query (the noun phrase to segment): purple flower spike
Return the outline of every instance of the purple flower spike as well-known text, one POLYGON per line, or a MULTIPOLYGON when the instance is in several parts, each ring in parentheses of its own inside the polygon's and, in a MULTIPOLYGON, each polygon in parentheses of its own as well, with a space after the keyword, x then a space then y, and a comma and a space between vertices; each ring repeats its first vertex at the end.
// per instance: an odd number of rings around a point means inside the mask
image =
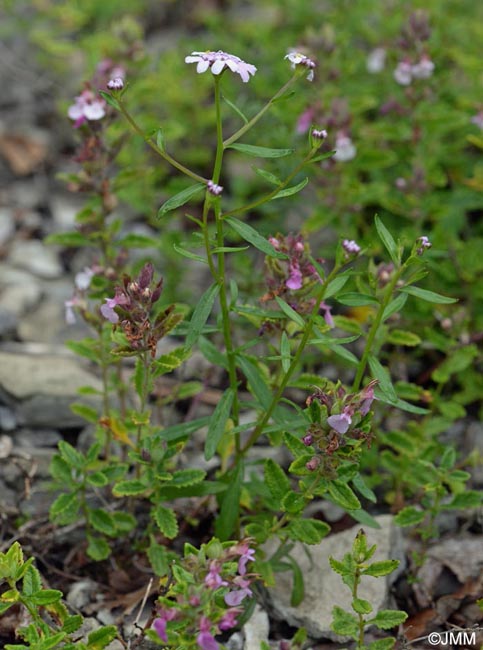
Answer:
POLYGON ((185 63, 197 63, 197 72, 199 74, 211 69, 212 74, 217 75, 221 74, 225 68, 229 68, 233 72, 239 74, 243 82, 248 82, 251 74, 253 76, 257 70, 255 66, 247 63, 238 57, 219 50, 220 51, 193 52, 185 58, 185 63))
POLYGON ((313 436, 310 434, 306 434, 302 439, 302 441, 305 446, 309 446, 312 445, 313 441, 313 436))
POLYGON ((206 586, 211 589, 216 589, 222 586, 227 586, 229 583, 223 580, 220 575, 220 567, 215 560, 210 563, 210 569, 204 580, 206 586))
POLYGON ((237 616, 241 613, 239 609, 234 608, 227 610, 218 624, 218 626, 221 631, 225 631, 231 629, 237 625, 237 616))
POLYGON ((199 626, 200 632, 197 637, 197 642, 199 647, 203 650, 218 650, 219 645, 214 638, 210 631, 211 623, 209 619, 203 616, 200 620, 199 626))
POLYGON ((168 639, 166 630, 167 624, 167 620, 163 618, 156 618, 153 623, 153 627, 160 639, 166 643, 168 642, 168 639))
POLYGON ((238 572, 241 576, 246 574, 246 567, 247 563, 255 560, 255 550, 250 548, 249 548, 248 544, 242 544, 242 553, 239 559, 238 566, 238 572))
POLYGON ((331 428, 341 435, 347 432, 352 422, 351 416, 348 413, 344 412, 343 413, 329 416, 327 422, 331 428))
POLYGON ((303 277, 299 267, 295 264, 290 267, 290 275, 288 279, 285 284, 287 288, 293 290, 297 290, 301 288, 303 283, 303 277))

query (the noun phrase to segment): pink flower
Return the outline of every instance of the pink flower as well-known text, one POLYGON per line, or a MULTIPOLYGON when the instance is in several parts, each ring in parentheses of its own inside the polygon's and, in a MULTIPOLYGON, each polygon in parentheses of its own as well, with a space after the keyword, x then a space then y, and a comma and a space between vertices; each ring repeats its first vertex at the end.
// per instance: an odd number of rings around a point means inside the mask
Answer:
POLYGON ((400 61, 394 71, 393 76, 397 83, 404 86, 410 85, 412 80, 413 68, 409 62, 405 61, 400 61))
POLYGON ((269 237, 268 239, 269 243, 273 246, 275 250, 279 250, 280 246, 280 242, 275 238, 273 237, 269 237))
POLYGON ((412 65, 411 69, 411 73, 414 79, 426 79, 431 77, 435 67, 434 63, 427 56, 423 56, 418 63, 412 65))
POLYGON ((78 272, 75 276, 74 282, 77 289, 84 291, 88 289, 90 285, 92 278, 95 274, 93 270, 89 267, 85 267, 82 271, 78 272))
POLYGON ((222 631, 231 629, 237 625, 237 618, 236 618, 239 614, 241 610, 234 608, 227 610, 227 611, 220 620, 218 624, 218 628, 222 631))
POLYGON ((334 155, 333 154, 333 159, 340 162, 346 162, 351 160, 355 157, 356 153, 356 149, 350 137, 342 133, 336 137, 335 147, 336 151, 334 155))
POLYGON ((120 291, 116 290, 114 298, 105 298, 105 304, 101 306, 100 310, 102 315, 108 320, 115 325, 119 320, 119 316, 114 310, 115 307, 119 305, 126 305, 130 300, 120 291))
POLYGON ((255 66, 245 62, 238 57, 219 50, 220 51, 193 52, 185 58, 185 63, 197 63, 197 73, 202 73, 211 68, 212 74, 217 75, 221 74, 226 66, 233 72, 239 74, 243 82, 248 82, 251 74, 253 76, 257 70, 255 66))
POLYGON ((361 416, 364 417, 368 413, 375 398, 374 393, 374 387, 377 382, 371 382, 361 391, 360 396, 362 400, 358 409, 361 416))
POLYGON ((238 564, 238 573, 241 575, 245 575, 246 571, 246 567, 247 563, 255 560, 255 550, 250 548, 247 542, 241 544, 239 548, 241 552, 238 564))
POLYGON ((386 51, 383 47, 378 47, 369 53, 366 62, 366 68, 371 74, 375 74, 380 72, 384 69, 386 56, 386 51))
POLYGON ((302 441, 305 446, 309 446, 312 445, 313 441, 313 436, 310 434, 306 434, 302 439, 302 441))
POLYGON ((290 275, 285 284, 287 288, 293 290, 297 290, 301 288, 303 281, 303 277, 299 267, 295 262, 290 267, 290 275))
POLYGON ((307 76, 307 80, 312 81, 314 78, 314 70, 316 66, 316 63, 308 57, 300 52, 292 51, 283 58, 290 60, 292 69, 294 69, 300 65, 307 68, 309 71, 307 76))
POLYGON ((249 589, 250 581, 245 579, 241 576, 237 576, 234 580, 235 584, 241 588, 239 589, 231 591, 224 596, 225 603, 231 607, 237 607, 247 596, 251 596, 253 592, 249 589))
POLYGON ((70 300, 66 300, 64 303, 65 307, 65 320, 68 325, 72 325, 76 323, 76 318, 74 308, 76 306, 79 304, 78 298, 74 297, 70 300))
POLYGON ((197 637, 197 642, 199 647, 203 650, 218 650, 219 646, 212 634, 210 632, 211 622, 205 617, 200 618, 200 632, 197 637))
POLYGON ((480 112, 473 116, 470 120, 471 123, 474 124, 478 127, 483 130, 483 111, 480 111, 480 112))
POLYGON ((326 138, 328 134, 326 130, 324 129, 313 129, 311 133, 311 134, 314 139, 318 139, 322 140, 326 138))
POLYGON ((426 249, 428 249, 432 247, 432 245, 430 241, 427 236, 422 236, 417 239, 417 243, 419 243, 419 247, 416 251, 418 255, 422 255, 426 249))
POLYGON ((333 328, 335 324, 331 313, 331 306, 327 305, 324 301, 320 303, 319 308, 324 312, 323 316, 326 323, 329 327, 333 328))
POLYGON ((352 421, 351 417, 348 413, 344 412, 343 413, 329 416, 327 419, 327 422, 331 428, 333 428, 337 433, 341 434, 345 434, 348 430, 352 421))
POLYGON ((211 561, 209 571, 204 580, 206 586, 211 589, 216 589, 222 586, 227 586, 229 583, 223 580, 220 575, 220 568, 216 561, 211 561))
POLYGON ((167 610, 161 610, 159 613, 159 617, 155 619, 153 623, 153 627, 158 636, 162 640, 166 643, 168 642, 167 631, 167 622, 173 620, 176 616, 177 612, 173 609, 169 609, 167 610))
POLYGON ((300 134, 306 132, 310 127, 313 121, 315 114, 315 110, 312 106, 303 112, 299 117, 296 126, 296 132, 300 134))
POLYGON ((75 103, 68 108, 68 117, 75 121, 74 126, 76 128, 80 126, 87 121, 95 121, 103 118, 106 114, 105 109, 106 104, 104 100, 98 97, 91 90, 86 89, 79 96, 75 98, 75 103))

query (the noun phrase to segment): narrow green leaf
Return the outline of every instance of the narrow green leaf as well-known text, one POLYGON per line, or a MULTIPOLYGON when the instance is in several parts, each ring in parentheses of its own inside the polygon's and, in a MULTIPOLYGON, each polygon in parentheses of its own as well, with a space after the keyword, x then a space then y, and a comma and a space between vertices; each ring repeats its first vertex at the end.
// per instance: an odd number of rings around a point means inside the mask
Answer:
POLYGON ((305 322, 301 315, 296 312, 291 306, 282 299, 277 296, 275 298, 277 303, 281 309, 288 318, 293 321, 302 328, 305 328, 305 322))
POLYGON ((187 350, 183 345, 166 354, 160 356, 153 364, 153 376, 156 377, 166 374, 181 366, 184 361, 190 356, 190 350, 187 350))
POLYGON ((79 232, 68 232, 66 233, 55 233, 47 236, 43 241, 47 244, 53 244, 61 246, 74 247, 78 247, 91 246, 92 242, 89 238, 79 232))
POLYGON ((368 361, 373 377, 379 381, 378 387, 381 391, 383 393, 392 400, 397 400, 398 398, 392 383, 388 370, 382 366, 378 359, 374 355, 369 355, 368 361))
POLYGON ((284 198, 295 194, 301 191, 308 183, 309 179, 307 177, 296 185, 286 188, 278 192, 272 199, 273 200, 284 198))
POLYGON ((235 150, 253 157, 268 158, 277 158, 289 155, 293 153, 295 149, 276 149, 237 143, 229 145, 227 148, 235 150))
POLYGON ((282 182, 279 178, 273 174, 263 169, 259 168, 257 168, 253 166, 252 168, 257 174, 263 178, 268 182, 276 186, 280 186, 282 182))
POLYGON ((336 300, 340 303, 347 306, 363 306, 372 305, 376 306, 379 305, 379 301, 374 297, 370 295, 362 294, 355 292, 349 292, 337 296, 336 300))
POLYGON ((198 194, 207 187, 203 183, 197 183, 189 187, 173 196, 164 203, 160 208, 158 212, 158 218, 162 217, 166 213, 184 205, 193 197, 198 194))
POLYGON ((107 104, 111 106, 117 110, 120 110, 120 106, 118 100, 113 97, 110 93, 100 90, 98 91, 101 96, 106 102, 107 104))
POLYGON ((375 219, 375 225, 379 236, 381 240, 389 254, 392 260, 396 267, 399 267, 400 261, 398 248, 392 235, 384 225, 378 216, 376 214, 375 219))
POLYGON ((99 419, 99 414, 96 409, 92 407, 85 404, 79 403, 74 403, 70 405, 71 411, 76 414, 80 416, 90 423, 96 424, 99 419))
POLYGON ((173 246, 174 250, 184 257, 202 263, 206 264, 208 263, 206 259, 200 255, 198 255, 187 250, 181 247, 176 244, 173 244, 173 246))
POLYGON ((215 283, 202 295, 193 313, 188 329, 186 340, 186 347, 190 348, 194 345, 201 334, 204 327, 209 317, 213 307, 214 302, 220 290, 220 285, 215 283))
POLYGON ((270 257, 281 259, 287 259, 287 255, 286 255, 275 250, 275 249, 266 238, 259 234, 254 228, 243 222, 233 217, 227 217, 225 220, 234 231, 243 239, 251 244, 256 248, 270 257))
POLYGON ((227 96, 222 95, 222 98, 227 105, 242 119, 245 124, 247 124, 248 120, 241 110, 232 102, 226 97, 227 96))
POLYGON ((345 348, 341 345, 337 344, 331 344, 330 349, 338 356, 342 358, 352 365, 357 366, 359 363, 359 359, 351 352, 345 348))
POLYGON ((338 275, 328 284, 326 289, 324 293, 324 299, 330 298, 339 292, 347 282, 349 278, 349 273, 344 275, 338 275))
POLYGON ((215 522, 215 534, 223 541, 229 539, 232 534, 239 516, 240 500, 244 471, 244 464, 240 460, 236 468, 226 491, 222 499, 220 512, 215 522))
POLYGON ((425 301, 436 304, 449 304, 453 303, 458 302, 458 299, 453 298, 449 297, 427 290, 418 287, 412 286, 401 287, 400 291, 406 294, 412 295, 425 301))
POLYGON ((290 603, 292 607, 297 607, 303 601, 305 592, 304 585, 304 577, 301 569, 294 558, 289 556, 285 559, 290 563, 292 570, 293 577, 293 581, 291 597, 290 603))
POLYGON ((401 311, 405 304, 407 300, 407 294, 403 294, 401 293, 388 304, 383 313, 382 320, 384 322, 391 316, 395 313, 401 311))
POLYGON ((221 253, 233 253, 242 252, 249 249, 249 247, 247 246, 233 247, 227 246, 224 246, 215 248, 211 251, 214 254, 221 253))
POLYGON ((375 493, 369 488, 360 474, 358 474, 352 479, 352 483, 355 488, 362 496, 368 500, 373 503, 377 503, 377 498, 375 493))
POLYGON ((331 151, 318 155, 308 161, 309 163, 313 163, 320 162, 329 158, 333 156, 336 152, 336 150, 331 150, 331 151))
POLYGON ((287 335, 285 331, 283 331, 281 339, 281 347, 280 351, 282 370, 283 368, 284 373, 287 373, 290 367, 291 360, 291 356, 290 343, 287 335))
POLYGON ((165 150, 165 141, 163 131, 160 127, 156 133, 156 144, 159 149, 164 152, 165 150))
POLYGON ((386 403, 407 412, 417 414, 425 414, 429 413, 429 410, 421 407, 416 406, 404 400, 399 398, 393 399, 381 390, 376 387, 375 392, 376 399, 384 403, 386 403))
POLYGON ((206 460, 210 460, 215 454, 219 443, 223 436, 227 421, 230 415, 233 402, 235 395, 234 389, 231 388, 226 390, 216 407, 211 418, 205 443, 204 454, 206 460))
POLYGON ((178 441, 188 437, 205 426, 207 426, 210 420, 210 416, 205 416, 205 417, 196 419, 189 422, 185 422, 167 427, 163 429, 157 434, 157 438, 161 441, 165 441, 169 442, 178 441))
POLYGON ((334 502, 339 505, 344 509, 350 511, 360 509, 361 507, 360 501, 350 487, 345 483, 340 480, 336 479, 328 482, 328 492, 334 502))
POLYGON ((145 235, 135 233, 131 233, 116 241, 116 246, 126 248, 153 248, 158 247, 160 242, 156 238, 145 235))
POLYGON ((395 516, 394 520, 397 525, 402 527, 413 526, 419 524, 424 520, 426 516, 426 512, 417 508, 413 506, 409 506, 404 508, 395 516))
POLYGON ((272 394, 265 381, 265 379, 255 363, 243 356, 237 356, 238 364, 242 370, 247 379, 250 391, 263 408, 269 408, 272 398, 272 394))
POLYGON ((395 330, 390 331, 387 338, 387 342, 396 345, 401 345, 409 347, 413 347, 419 345, 421 342, 421 338, 417 335, 411 332, 404 330, 395 329, 395 330))

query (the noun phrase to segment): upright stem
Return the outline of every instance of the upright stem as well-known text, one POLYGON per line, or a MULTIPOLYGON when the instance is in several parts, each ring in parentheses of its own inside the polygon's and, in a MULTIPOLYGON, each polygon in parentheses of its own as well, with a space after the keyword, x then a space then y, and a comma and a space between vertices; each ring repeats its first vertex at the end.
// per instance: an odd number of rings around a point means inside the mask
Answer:
MULTIPOLYGON (((217 254, 217 278, 220 288, 219 297, 222 316, 222 325, 227 358, 230 387, 233 391, 234 395, 232 410, 232 415, 235 426, 238 426, 239 412, 239 404, 237 386, 236 366, 234 348, 231 329, 225 274, 225 258, 223 250, 219 250, 217 254)), ((216 154, 213 172, 213 183, 218 184, 220 177, 224 150, 221 113, 221 101, 220 82, 219 77, 214 77, 217 142, 216 154)), ((213 198, 207 191, 207 201, 212 201, 216 225, 217 246, 221 249, 224 245, 223 221, 221 215, 220 198, 213 198)), ((238 432, 235 436, 237 455, 240 449, 240 436, 238 432)))
POLYGON ((356 374, 352 388, 352 391, 355 392, 359 389, 367 364, 369 356, 371 352, 374 341, 380 327, 384 313, 393 295, 396 285, 405 269, 406 265, 405 264, 396 271, 387 287, 382 301, 379 307, 378 311, 370 329, 366 342, 363 354, 359 362, 356 374))
POLYGON ((326 278, 322 284, 315 298, 315 303, 306 326, 301 340, 288 369, 279 384, 279 386, 262 418, 253 431, 240 452, 246 453, 255 443, 263 433, 265 427, 279 402, 288 383, 294 371, 298 364, 308 342, 313 332, 313 325, 328 285, 334 276, 338 271, 340 267, 335 267, 332 271, 326 278))

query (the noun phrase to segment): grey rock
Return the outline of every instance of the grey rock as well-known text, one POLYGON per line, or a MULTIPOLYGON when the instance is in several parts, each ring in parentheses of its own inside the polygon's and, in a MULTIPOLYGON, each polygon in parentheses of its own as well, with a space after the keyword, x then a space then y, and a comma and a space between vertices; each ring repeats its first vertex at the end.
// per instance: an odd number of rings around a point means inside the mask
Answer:
POLYGON ((78 610, 82 610, 83 608, 94 600, 94 595, 98 589, 98 585, 92 580, 87 578, 76 582, 71 585, 66 596, 67 603, 72 607, 78 610))
MULTIPOLYGON (((329 564, 329 556, 340 560, 351 548, 360 526, 355 526, 351 529, 326 537, 319 545, 309 546, 297 542, 291 554, 301 569, 304 578, 305 596, 301 604, 295 608, 290 605, 293 582, 292 573, 288 571, 277 574, 275 587, 268 591, 269 602, 277 619, 284 620, 294 627, 305 627, 312 638, 341 639, 330 630, 332 619, 332 609, 336 605, 350 611, 352 598, 349 589, 343 584, 340 576, 332 571, 329 564)), ((360 597, 368 600, 376 611, 385 606, 388 598, 388 588, 403 568, 404 557, 401 530, 394 526, 392 516, 384 515, 376 518, 381 528, 376 529, 365 528, 369 545, 377 544, 377 550, 371 561, 379 561, 389 559, 400 559, 401 563, 397 572, 393 572, 386 580, 381 578, 363 577, 359 593, 360 597)), ((274 543, 266 546, 272 552, 277 549, 274 543)))
POLYGON ((16 314, 0 305, 0 338, 10 338, 14 336, 16 332, 18 324, 18 320, 16 314))
POLYGON ((50 506, 53 500, 52 492, 49 488, 47 484, 43 486, 39 482, 35 482, 31 491, 27 498, 23 499, 19 504, 19 509, 22 514, 28 518, 33 517, 43 518, 48 516, 50 506))
POLYGON ((5 208, 0 208, 0 247, 4 244, 11 238, 15 231, 15 223, 14 216, 12 210, 5 208))
POLYGON ((72 230, 75 226, 77 213, 82 209, 83 203, 74 199, 73 195, 67 196, 56 195, 50 202, 50 207, 55 227, 55 232, 62 231, 64 232, 72 230))
POLYGON ((249 620, 243 627, 243 631, 245 639, 244 650, 260 650, 261 644, 263 642, 268 642, 269 630, 270 626, 268 616, 265 610, 258 605, 255 608, 253 613, 249 620))
POLYGON ((17 322, 17 318, 29 311, 37 305, 42 296, 42 292, 40 286, 36 283, 30 281, 31 275, 27 284, 11 286, 4 289, 0 297, 0 309, 12 314, 17 322))
POLYGON ((0 512, 7 514, 8 513, 15 513, 18 511, 17 504, 17 492, 7 487, 4 483, 0 481, 0 512))
POLYGON ((4 406, 0 406, 0 431, 14 431, 17 425, 17 421, 14 412, 9 408, 4 406))
POLYGON ((13 265, 25 269, 42 278, 51 279, 60 277, 63 273, 63 269, 56 253, 52 248, 42 244, 40 240, 33 239, 29 240, 19 240, 14 242, 10 249, 9 262, 13 265))
POLYGON ((14 434, 14 442, 16 446, 26 448, 55 447, 62 438, 62 437, 57 431, 49 429, 22 429, 14 434))
POLYGON ((6 352, 0 352, 0 391, 11 399, 9 406, 14 408, 18 420, 25 426, 51 428, 76 427, 85 424, 84 420, 70 411, 70 404, 75 401, 89 404, 95 407, 99 406, 99 399, 95 396, 84 397, 77 394, 78 389, 83 386, 89 386, 100 391, 101 387, 100 380, 82 367, 75 357, 61 354, 47 354, 31 355, 6 352))
POLYGON ((10 456, 13 449, 13 443, 11 437, 7 435, 0 435, 0 459, 5 459, 10 456))
POLYGON ((17 206, 23 208, 35 209, 44 205, 48 194, 47 177, 37 174, 30 179, 15 182, 10 189, 10 200, 17 206))

